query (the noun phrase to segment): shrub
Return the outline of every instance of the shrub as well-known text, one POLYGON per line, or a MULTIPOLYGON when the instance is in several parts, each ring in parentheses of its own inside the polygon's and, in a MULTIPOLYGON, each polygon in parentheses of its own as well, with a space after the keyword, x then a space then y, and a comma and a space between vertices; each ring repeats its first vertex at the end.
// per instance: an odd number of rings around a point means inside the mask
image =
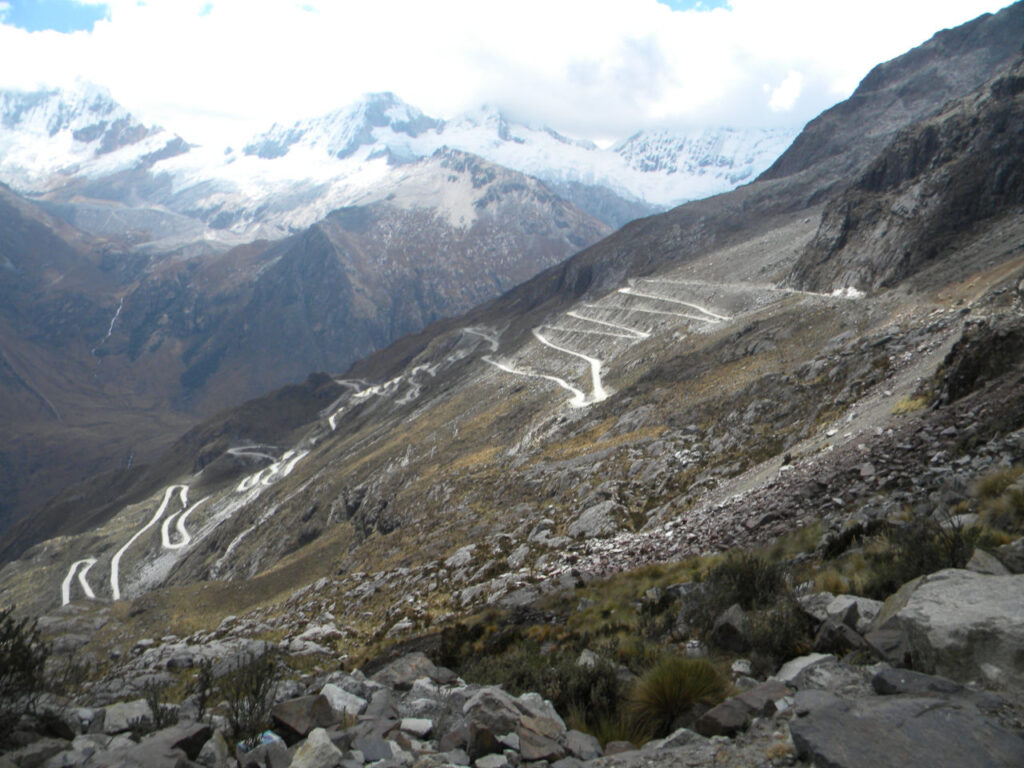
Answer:
POLYGON ((865 583, 863 591, 867 596, 882 599, 893 593, 909 580, 946 568, 963 568, 971 557, 980 533, 979 529, 953 524, 943 526, 929 518, 917 518, 904 524, 891 524, 886 536, 886 545, 881 551, 869 554, 871 573, 865 583))
POLYGON ((32 712, 36 701, 43 689, 44 681, 44 668, 51 649, 42 640, 35 620, 24 619, 18 620, 13 617, 14 607, 0 610, 0 741, 9 735, 22 715, 32 712))
POLYGON ((168 687, 166 683, 150 680, 143 687, 142 692, 151 712, 151 730, 156 731, 178 723, 178 716, 176 708, 166 702, 166 692, 168 687))
POLYGON ((462 675, 467 681, 500 685, 515 695, 533 691, 550 700, 558 711, 567 712, 575 706, 588 714, 587 722, 593 724, 601 717, 616 714, 622 694, 617 668, 614 664, 600 657, 592 666, 581 666, 576 663, 576 654, 571 651, 544 653, 535 641, 525 640, 497 655, 477 658, 463 668, 462 675))
POLYGON ((229 724, 235 741, 239 741, 252 748, 258 744, 260 735, 270 724, 270 713, 273 703, 273 698, 281 672, 277 654, 269 650, 259 654, 247 654, 238 660, 218 681, 219 688, 227 703, 229 724))
POLYGON ((212 659, 202 659, 199 663, 196 674, 191 687, 191 692, 195 699, 197 710, 196 718, 198 722, 202 722, 206 713, 214 687, 213 663, 212 659))
POLYGON ((684 616, 690 624, 706 632, 710 629, 717 617, 730 606, 737 603, 745 610, 756 609, 773 603, 785 590, 785 583, 780 566, 752 553, 730 553, 722 562, 710 570, 704 578, 702 588, 687 599, 687 603, 684 607, 684 616))
POLYGON ((774 672, 780 663, 810 651, 812 644, 812 623, 795 599, 788 595, 770 608, 751 615, 750 641, 756 658, 758 671, 774 672))
POLYGON ((677 721, 699 703, 713 706, 724 698, 726 691, 726 683, 711 663, 704 659, 694 659, 672 656, 663 659, 640 678, 633 687, 629 699, 630 712, 635 729, 644 739, 664 736, 670 734, 677 721))

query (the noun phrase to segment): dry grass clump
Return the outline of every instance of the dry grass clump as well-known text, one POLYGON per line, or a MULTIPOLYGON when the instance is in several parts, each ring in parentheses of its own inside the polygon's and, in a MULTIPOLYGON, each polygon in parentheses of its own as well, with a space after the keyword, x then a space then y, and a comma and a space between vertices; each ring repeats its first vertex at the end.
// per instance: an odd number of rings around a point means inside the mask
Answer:
POLYGON ((713 706, 725 698, 728 685, 712 664, 705 659, 696 659, 674 656, 664 658, 641 677, 634 686, 629 697, 629 712, 636 732, 650 738, 666 736, 671 733, 678 720, 689 712, 698 704, 713 706))

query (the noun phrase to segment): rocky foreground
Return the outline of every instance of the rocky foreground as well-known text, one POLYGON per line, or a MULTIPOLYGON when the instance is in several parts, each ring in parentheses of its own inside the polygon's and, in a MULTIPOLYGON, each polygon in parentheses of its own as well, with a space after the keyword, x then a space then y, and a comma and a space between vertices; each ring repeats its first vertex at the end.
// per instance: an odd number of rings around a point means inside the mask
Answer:
MULTIPOLYGON (((497 686, 470 684, 418 651, 398 657, 373 672, 320 672, 334 663, 315 642, 337 631, 329 621, 307 636, 309 658, 319 664, 308 674, 276 671, 267 690, 271 728, 253 734, 249 742, 231 743, 228 735, 238 730, 241 694, 215 705, 228 688, 194 687, 178 706, 163 702, 165 686, 206 668, 210 681, 278 649, 264 641, 237 639, 225 630, 201 636, 141 641, 105 680, 76 701, 45 698, 36 718, 24 717, 12 739, 21 745, 0 758, 0 768, 65 768, 81 766, 255 766, 317 768, 476 766, 480 768, 610 766, 765 766, 804 764, 856 768, 860 766, 1018 766, 1024 764, 1024 699, 1021 695, 1020 650, 1024 643, 1024 550, 1019 540, 994 556, 976 550, 967 569, 949 569, 909 582, 886 602, 816 591, 798 598, 803 611, 816 624, 815 647, 836 653, 816 652, 790 660, 764 680, 750 677, 751 663, 741 658, 732 664, 731 696, 712 708, 697 704, 676 721, 688 725, 647 743, 606 741, 567 726, 565 716, 535 692, 514 696, 497 686)), ((745 617, 732 608, 717 619, 710 640, 720 648, 743 640, 745 617)), ((69 607, 59 619, 65 632, 104 619, 69 607)), ((583 651, 576 663, 583 667, 599 662, 595 653, 583 651)), ((690 642, 687 655, 705 656, 708 647, 690 642)))

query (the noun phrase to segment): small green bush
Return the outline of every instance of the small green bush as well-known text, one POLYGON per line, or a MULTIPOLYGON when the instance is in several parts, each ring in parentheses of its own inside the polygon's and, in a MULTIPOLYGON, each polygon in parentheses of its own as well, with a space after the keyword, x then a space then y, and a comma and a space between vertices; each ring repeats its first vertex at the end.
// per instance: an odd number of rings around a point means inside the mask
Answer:
POLYGON ((240 741, 250 748, 257 745, 261 734, 270 724, 270 713, 273 703, 273 698, 281 673, 281 665, 275 652, 268 650, 259 654, 248 654, 241 658, 223 675, 218 680, 218 686, 227 703, 229 724, 235 741, 240 741))
POLYGON ((50 653, 50 647, 42 641, 36 621, 26 618, 18 620, 13 617, 14 607, 0 610, 0 743, 13 731, 14 727, 22 715, 32 712, 45 683, 44 668, 50 653))
POLYGON ((711 663, 705 659, 694 659, 672 656, 665 658, 648 671, 636 682, 629 696, 629 709, 635 730, 645 739, 665 736, 672 732, 673 726, 697 704, 701 703, 713 706, 721 701, 726 693, 726 683, 711 663))

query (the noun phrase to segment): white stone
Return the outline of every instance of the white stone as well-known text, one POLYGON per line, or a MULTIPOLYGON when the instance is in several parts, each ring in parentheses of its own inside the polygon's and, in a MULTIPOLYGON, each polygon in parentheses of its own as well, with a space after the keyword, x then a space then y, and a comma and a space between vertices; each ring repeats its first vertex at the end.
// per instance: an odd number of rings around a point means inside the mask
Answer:
POLYGON ((806 670, 816 665, 829 660, 834 661, 835 657, 831 654, 818 653, 814 653, 795 658, 785 663, 772 678, 787 684, 793 683, 796 677, 806 670))
POLYGON ((292 758, 291 768, 330 768, 339 764, 343 758, 343 754, 333 743, 323 728, 315 728, 309 734, 305 741, 299 745, 292 758))
POLYGON ((321 692, 328 700, 332 708, 337 712, 346 714, 350 716, 358 716, 367 708, 367 701, 362 698, 340 688, 332 683, 328 683, 323 686, 321 692))
POLYGON ((418 718, 406 717, 401 720, 400 727, 402 731, 413 735, 420 739, 424 739, 433 731, 434 724, 432 720, 424 718, 418 718))

